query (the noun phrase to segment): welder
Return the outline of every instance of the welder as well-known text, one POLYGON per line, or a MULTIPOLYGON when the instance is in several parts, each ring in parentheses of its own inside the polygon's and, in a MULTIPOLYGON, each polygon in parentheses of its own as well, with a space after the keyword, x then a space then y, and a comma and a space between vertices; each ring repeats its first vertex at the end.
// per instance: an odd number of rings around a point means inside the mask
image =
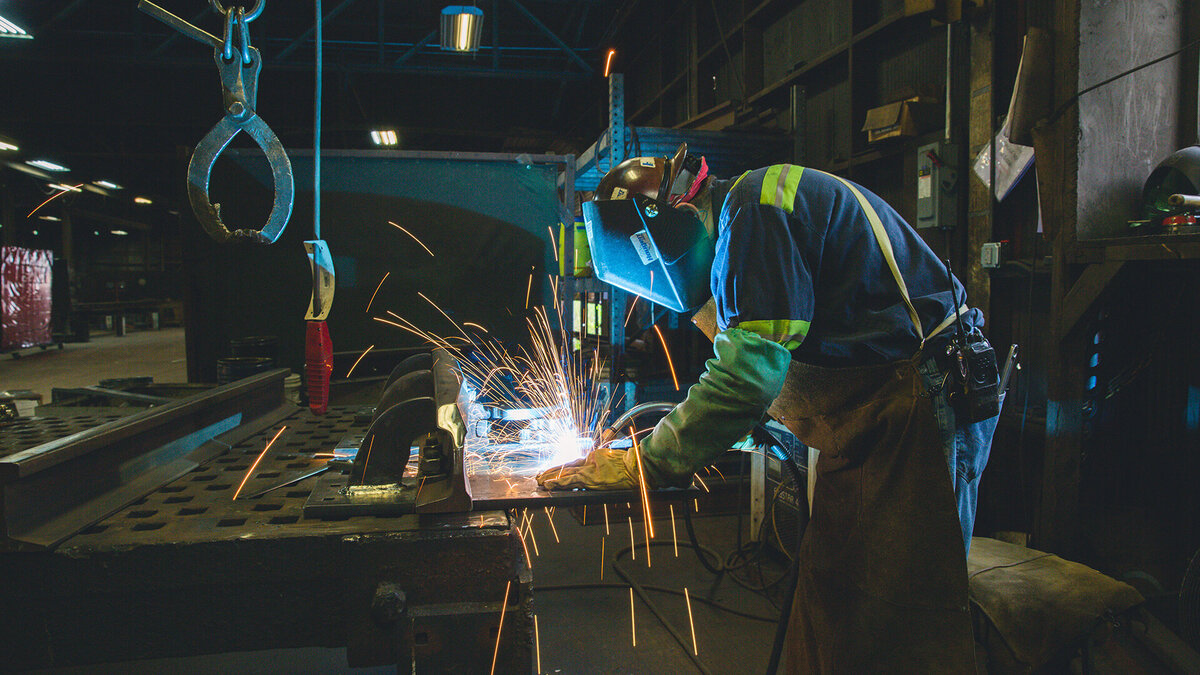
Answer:
POLYGON ((630 158, 608 171, 583 209, 597 277, 678 312, 695 309, 713 297, 718 315, 713 358, 689 393, 640 443, 641 473, 635 452, 601 447, 575 463, 543 472, 537 479, 546 489, 627 489, 638 486, 640 474, 651 488, 680 486, 755 428, 787 382, 792 403, 778 418, 798 439, 820 451, 811 519, 800 546, 797 587, 788 626, 787 659, 791 673, 915 672, 974 673, 973 637, 967 602, 965 547, 969 549, 980 475, 986 463, 998 414, 995 358, 982 334, 983 314, 966 306, 964 287, 897 212, 869 190, 823 171, 785 164, 753 170, 726 181, 710 175, 704 157, 689 155, 685 144, 672 157, 630 158))

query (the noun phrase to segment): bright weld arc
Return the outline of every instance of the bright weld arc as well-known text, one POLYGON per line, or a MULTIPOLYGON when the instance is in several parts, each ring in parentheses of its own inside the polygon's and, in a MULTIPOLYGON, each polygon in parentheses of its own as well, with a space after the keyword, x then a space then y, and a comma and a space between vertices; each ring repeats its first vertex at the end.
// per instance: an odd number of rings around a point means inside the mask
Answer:
POLYGON ((236 500, 248 479, 272 445, 279 437, 288 426, 283 426, 267 444, 246 473, 234 494, 232 500, 236 500))
POLYGON ((679 384, 667 343, 661 331, 657 325, 653 325, 654 329, 658 336, 663 347, 666 356, 673 381, 675 390, 679 392, 679 384))
POLYGON ((390 274, 390 270, 389 272, 385 272, 385 275, 381 279, 370 299, 366 308, 365 312, 369 313, 374 300, 376 296, 383 284, 386 280, 390 274))
POLYGON ((352 366, 347 373, 346 378, 350 378, 350 377, 357 366, 367 354, 376 346, 372 344, 358 357, 352 366))
POLYGON ((689 625, 691 629, 691 634, 693 643, 694 655, 698 655, 698 649, 691 605, 687 587, 684 587, 685 600, 687 607, 689 619, 689 625))
POLYGON ((498 628, 496 644, 492 663, 491 672, 494 675, 498 654, 504 618, 511 585, 511 580, 506 583, 506 590, 501 610, 501 614, 498 628))
POLYGON ((83 183, 78 185, 73 186, 68 189, 63 189, 61 190, 44 201, 32 210, 26 217, 29 218, 44 206, 50 202, 70 192, 74 192, 78 188, 82 187, 83 183))
POLYGON ((388 223, 399 229, 410 237, 429 253, 430 257, 435 257, 434 254, 423 242, 410 232, 398 224, 392 221, 388 221, 388 223))

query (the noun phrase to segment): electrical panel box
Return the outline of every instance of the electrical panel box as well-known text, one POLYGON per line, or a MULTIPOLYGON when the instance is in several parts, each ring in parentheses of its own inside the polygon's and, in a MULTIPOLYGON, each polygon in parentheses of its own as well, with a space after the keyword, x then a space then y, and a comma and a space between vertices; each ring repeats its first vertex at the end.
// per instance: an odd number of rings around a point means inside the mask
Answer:
POLYGON ((946 142, 938 142, 919 147, 917 157, 917 217, 915 227, 922 229, 926 228, 951 229, 956 225, 959 197, 959 184, 957 167, 958 155, 957 145, 946 142))

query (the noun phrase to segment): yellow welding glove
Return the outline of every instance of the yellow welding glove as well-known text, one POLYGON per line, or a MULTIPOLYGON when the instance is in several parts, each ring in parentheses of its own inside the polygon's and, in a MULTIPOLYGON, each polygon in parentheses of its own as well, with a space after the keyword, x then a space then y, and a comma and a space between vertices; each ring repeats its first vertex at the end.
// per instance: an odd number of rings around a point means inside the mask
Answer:
POLYGON ((579 488, 620 490, 638 488, 638 482, 635 463, 631 474, 626 462, 626 456, 633 454, 621 449, 596 448, 585 458, 544 471, 536 477, 538 483, 547 489, 575 489, 579 488))
MULTIPOLYGON (((659 422, 652 433, 639 443, 641 465, 649 487, 683 487, 691 482, 693 472, 712 462, 751 430, 780 392, 792 357, 787 349, 754 333, 738 329, 729 329, 718 334, 714 341, 715 358, 708 361, 698 383, 689 389, 688 396, 659 422)), ((597 449, 582 461, 543 472, 537 479, 546 488, 628 489, 638 485, 639 457, 633 452, 597 449)))

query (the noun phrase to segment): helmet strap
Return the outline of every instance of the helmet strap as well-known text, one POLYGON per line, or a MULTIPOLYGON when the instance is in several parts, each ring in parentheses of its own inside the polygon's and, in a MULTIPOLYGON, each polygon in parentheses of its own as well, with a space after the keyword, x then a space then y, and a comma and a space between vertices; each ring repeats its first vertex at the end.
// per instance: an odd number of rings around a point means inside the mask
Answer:
POLYGON ((692 182, 688 190, 682 195, 670 202, 674 205, 690 202, 697 195, 709 174, 706 161, 702 155, 700 158, 700 167, 695 179, 692 182))

